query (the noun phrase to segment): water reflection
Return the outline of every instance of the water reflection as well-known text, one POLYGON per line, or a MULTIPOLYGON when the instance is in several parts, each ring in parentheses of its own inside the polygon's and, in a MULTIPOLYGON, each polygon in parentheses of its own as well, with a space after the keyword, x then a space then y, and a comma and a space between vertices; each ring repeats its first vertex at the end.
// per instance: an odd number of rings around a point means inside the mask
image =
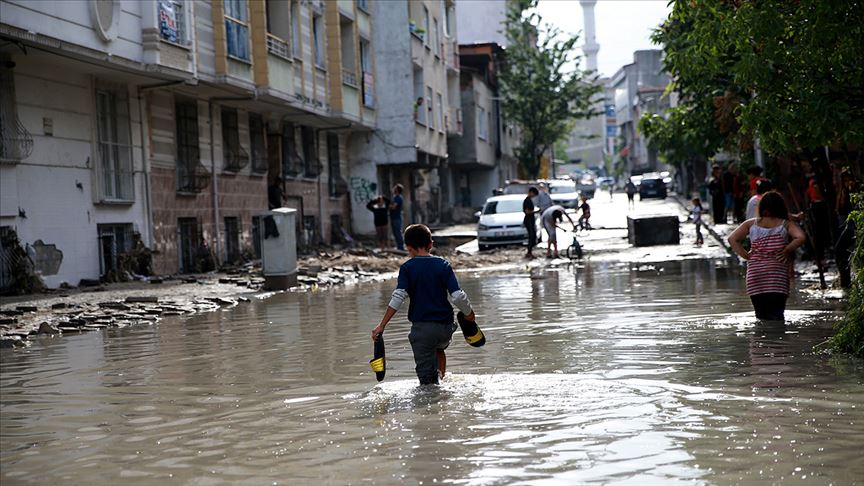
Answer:
POLYGON ((289 293, 209 315, 40 342, 29 349, 0 353, 0 458, 2 483, 150 483, 167 479, 192 484, 412 483, 457 482, 468 484, 629 482, 665 483, 677 480, 718 483, 810 481, 848 483, 864 476, 859 440, 864 434, 861 362, 813 355, 812 346, 825 338, 838 314, 830 310, 812 310, 793 297, 785 326, 755 321, 737 268, 724 261, 687 260, 635 265, 601 261, 544 269, 465 273, 459 277, 478 310, 489 343, 479 350, 463 344, 458 332, 448 354, 448 376, 440 388, 417 386, 403 313, 388 328, 388 375, 376 386, 367 364, 372 349, 367 334, 389 299, 392 281, 311 293, 289 293))

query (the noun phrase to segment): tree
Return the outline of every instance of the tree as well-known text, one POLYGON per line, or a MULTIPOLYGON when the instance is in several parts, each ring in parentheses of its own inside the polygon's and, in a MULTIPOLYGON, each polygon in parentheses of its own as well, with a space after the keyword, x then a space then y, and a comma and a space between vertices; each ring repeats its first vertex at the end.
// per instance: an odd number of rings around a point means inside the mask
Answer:
POLYGON ((596 84, 594 74, 578 70, 578 55, 574 54, 578 36, 565 37, 560 30, 543 23, 541 18, 534 10, 538 0, 516 0, 509 3, 504 29, 508 44, 500 75, 503 110, 509 118, 519 125, 522 130, 522 143, 515 151, 522 171, 527 177, 536 178, 539 172, 541 157, 557 141, 565 137, 569 131, 573 120, 589 118, 601 112, 593 107, 594 97, 602 88, 596 84))

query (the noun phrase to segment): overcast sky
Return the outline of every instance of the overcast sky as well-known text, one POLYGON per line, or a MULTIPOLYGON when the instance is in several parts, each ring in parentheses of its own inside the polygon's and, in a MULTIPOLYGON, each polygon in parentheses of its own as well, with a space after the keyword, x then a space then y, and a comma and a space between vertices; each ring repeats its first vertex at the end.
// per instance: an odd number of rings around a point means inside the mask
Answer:
MULTIPOLYGON (((611 76, 622 66, 632 62, 634 50, 660 48, 649 41, 652 30, 663 21, 671 10, 667 5, 669 0, 598 0, 595 9, 596 40, 600 47, 598 55, 598 70, 602 76, 611 76)), ((583 44, 583 19, 582 10, 578 0, 540 0, 538 10, 544 21, 551 23, 567 33, 580 33, 579 45, 583 44)))

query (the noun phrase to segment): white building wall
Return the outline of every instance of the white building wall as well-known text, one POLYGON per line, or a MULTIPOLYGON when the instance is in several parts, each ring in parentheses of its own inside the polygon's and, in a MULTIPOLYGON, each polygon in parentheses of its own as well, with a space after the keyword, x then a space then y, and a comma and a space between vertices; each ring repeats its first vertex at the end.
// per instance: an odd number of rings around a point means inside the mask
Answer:
POLYGON ((502 23, 506 18, 506 12, 507 2, 503 0, 463 0, 456 2, 457 37, 460 44, 496 43, 504 47, 508 46, 506 37, 502 32, 502 23))
POLYGON ((50 55, 31 52, 30 56, 14 56, 14 77, 18 117, 34 139, 32 154, 18 164, 0 166, 3 196, 0 200, 0 225, 13 227, 22 245, 33 245, 37 240, 54 245, 64 254, 58 273, 42 276, 47 287, 58 287, 63 281, 75 286, 83 278, 99 278, 100 268, 97 225, 105 223, 130 223, 146 242, 149 238, 144 184, 139 103, 134 88, 129 88, 129 94, 135 202, 128 204, 98 204, 96 168, 94 78, 88 73, 66 65, 59 77, 57 66, 45 61, 50 55))

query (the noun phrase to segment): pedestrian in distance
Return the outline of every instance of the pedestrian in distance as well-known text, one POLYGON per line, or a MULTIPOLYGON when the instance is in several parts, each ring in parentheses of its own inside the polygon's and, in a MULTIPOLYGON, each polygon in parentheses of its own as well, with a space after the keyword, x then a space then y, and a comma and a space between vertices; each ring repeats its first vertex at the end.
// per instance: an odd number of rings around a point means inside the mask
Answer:
POLYGON ((389 205, 391 227, 397 249, 401 250, 405 250, 402 229, 403 220, 402 215, 404 203, 402 194, 403 194, 404 189, 401 184, 397 184, 392 188, 393 197, 389 205))
POLYGON ((634 181, 628 179, 627 183, 625 185, 625 191, 627 195, 628 199, 628 208, 635 208, 635 202, 634 198, 637 191, 636 185, 632 182, 634 181))
POLYGON ((373 213, 373 220, 376 231, 376 239, 379 248, 384 249, 388 247, 388 235, 389 213, 390 200, 382 195, 378 195, 376 198, 371 200, 367 203, 366 208, 373 213))
POLYGON ((703 209, 700 197, 696 197, 692 199, 693 208, 691 210, 691 222, 693 222, 695 226, 696 232, 696 240, 695 245, 700 246, 704 244, 704 241, 701 229, 703 223, 702 220, 702 215, 703 209))
POLYGON ((734 163, 730 162, 723 173, 722 177, 724 197, 724 205, 726 213, 724 220, 728 221, 730 214, 734 223, 735 219, 734 214, 735 205, 734 188, 737 175, 737 170, 734 163))
POLYGON ((583 195, 581 198, 582 204, 578 207, 582 212, 578 221, 578 226, 580 230, 588 230, 592 229, 589 222, 591 215, 591 211, 590 206, 587 201, 588 201, 588 197, 583 195))
POLYGON ((537 194, 534 198, 534 202, 538 209, 541 214, 544 211, 553 205, 554 203, 549 193, 548 192, 548 188, 545 183, 539 183, 539 190, 537 194))
POLYGON ((839 219, 840 225, 834 247, 835 253, 835 259, 837 264, 841 288, 849 288, 851 284, 851 273, 850 262, 852 251, 855 247, 855 238, 856 228, 854 219, 848 217, 855 208, 851 196, 859 190, 857 181, 852 173, 848 168, 844 168, 841 173, 841 182, 837 197, 835 209, 839 219))
POLYGON ((406 299, 410 300, 407 319, 412 323, 409 338, 415 362, 415 370, 421 385, 436 384, 444 377, 446 370, 446 350, 457 327, 454 321, 453 308, 448 300, 448 296, 469 322, 475 322, 475 315, 467 295, 459 286, 455 273, 447 260, 430 254, 433 244, 431 232, 424 224, 412 224, 405 231, 404 240, 411 258, 401 265, 397 280, 397 287, 393 293, 380 324, 371 331, 373 341, 377 341, 392 318, 398 311, 406 299))
MULTIPOLYGON (((541 221, 548 235, 547 244, 547 249, 546 258, 559 258, 557 242, 557 234, 558 223, 562 222, 565 216, 570 222, 571 226, 575 228, 576 225, 561 205, 553 205, 541 213, 541 221)), ((566 231, 563 227, 562 230, 566 231)))
POLYGON ((756 317, 761 320, 783 321, 792 277, 792 261, 795 250, 806 242, 806 235, 798 225, 788 220, 789 215, 787 206, 779 192, 771 191, 763 195, 758 206, 758 216, 743 223, 730 234, 728 240, 734 252, 747 261, 746 280, 746 289, 754 308, 756 317), (750 241, 749 252, 743 247, 742 242, 748 236, 750 241))
POLYGON ((748 200, 745 215, 745 220, 755 218, 757 215, 758 204, 762 196, 767 192, 773 189, 773 185, 769 179, 759 179, 756 183, 756 193, 748 200))
POLYGON ((716 164, 712 166, 712 173, 708 183, 708 188, 711 199, 710 203, 714 224, 727 224, 725 201, 721 167, 716 164))
POLYGON ((523 211, 525 215, 523 221, 523 226, 525 226, 527 232, 528 244, 527 252, 524 258, 532 259, 534 258, 533 249, 537 242, 536 216, 535 215, 537 212, 533 201, 539 192, 537 188, 532 186, 528 189, 527 196, 523 202, 523 211))

